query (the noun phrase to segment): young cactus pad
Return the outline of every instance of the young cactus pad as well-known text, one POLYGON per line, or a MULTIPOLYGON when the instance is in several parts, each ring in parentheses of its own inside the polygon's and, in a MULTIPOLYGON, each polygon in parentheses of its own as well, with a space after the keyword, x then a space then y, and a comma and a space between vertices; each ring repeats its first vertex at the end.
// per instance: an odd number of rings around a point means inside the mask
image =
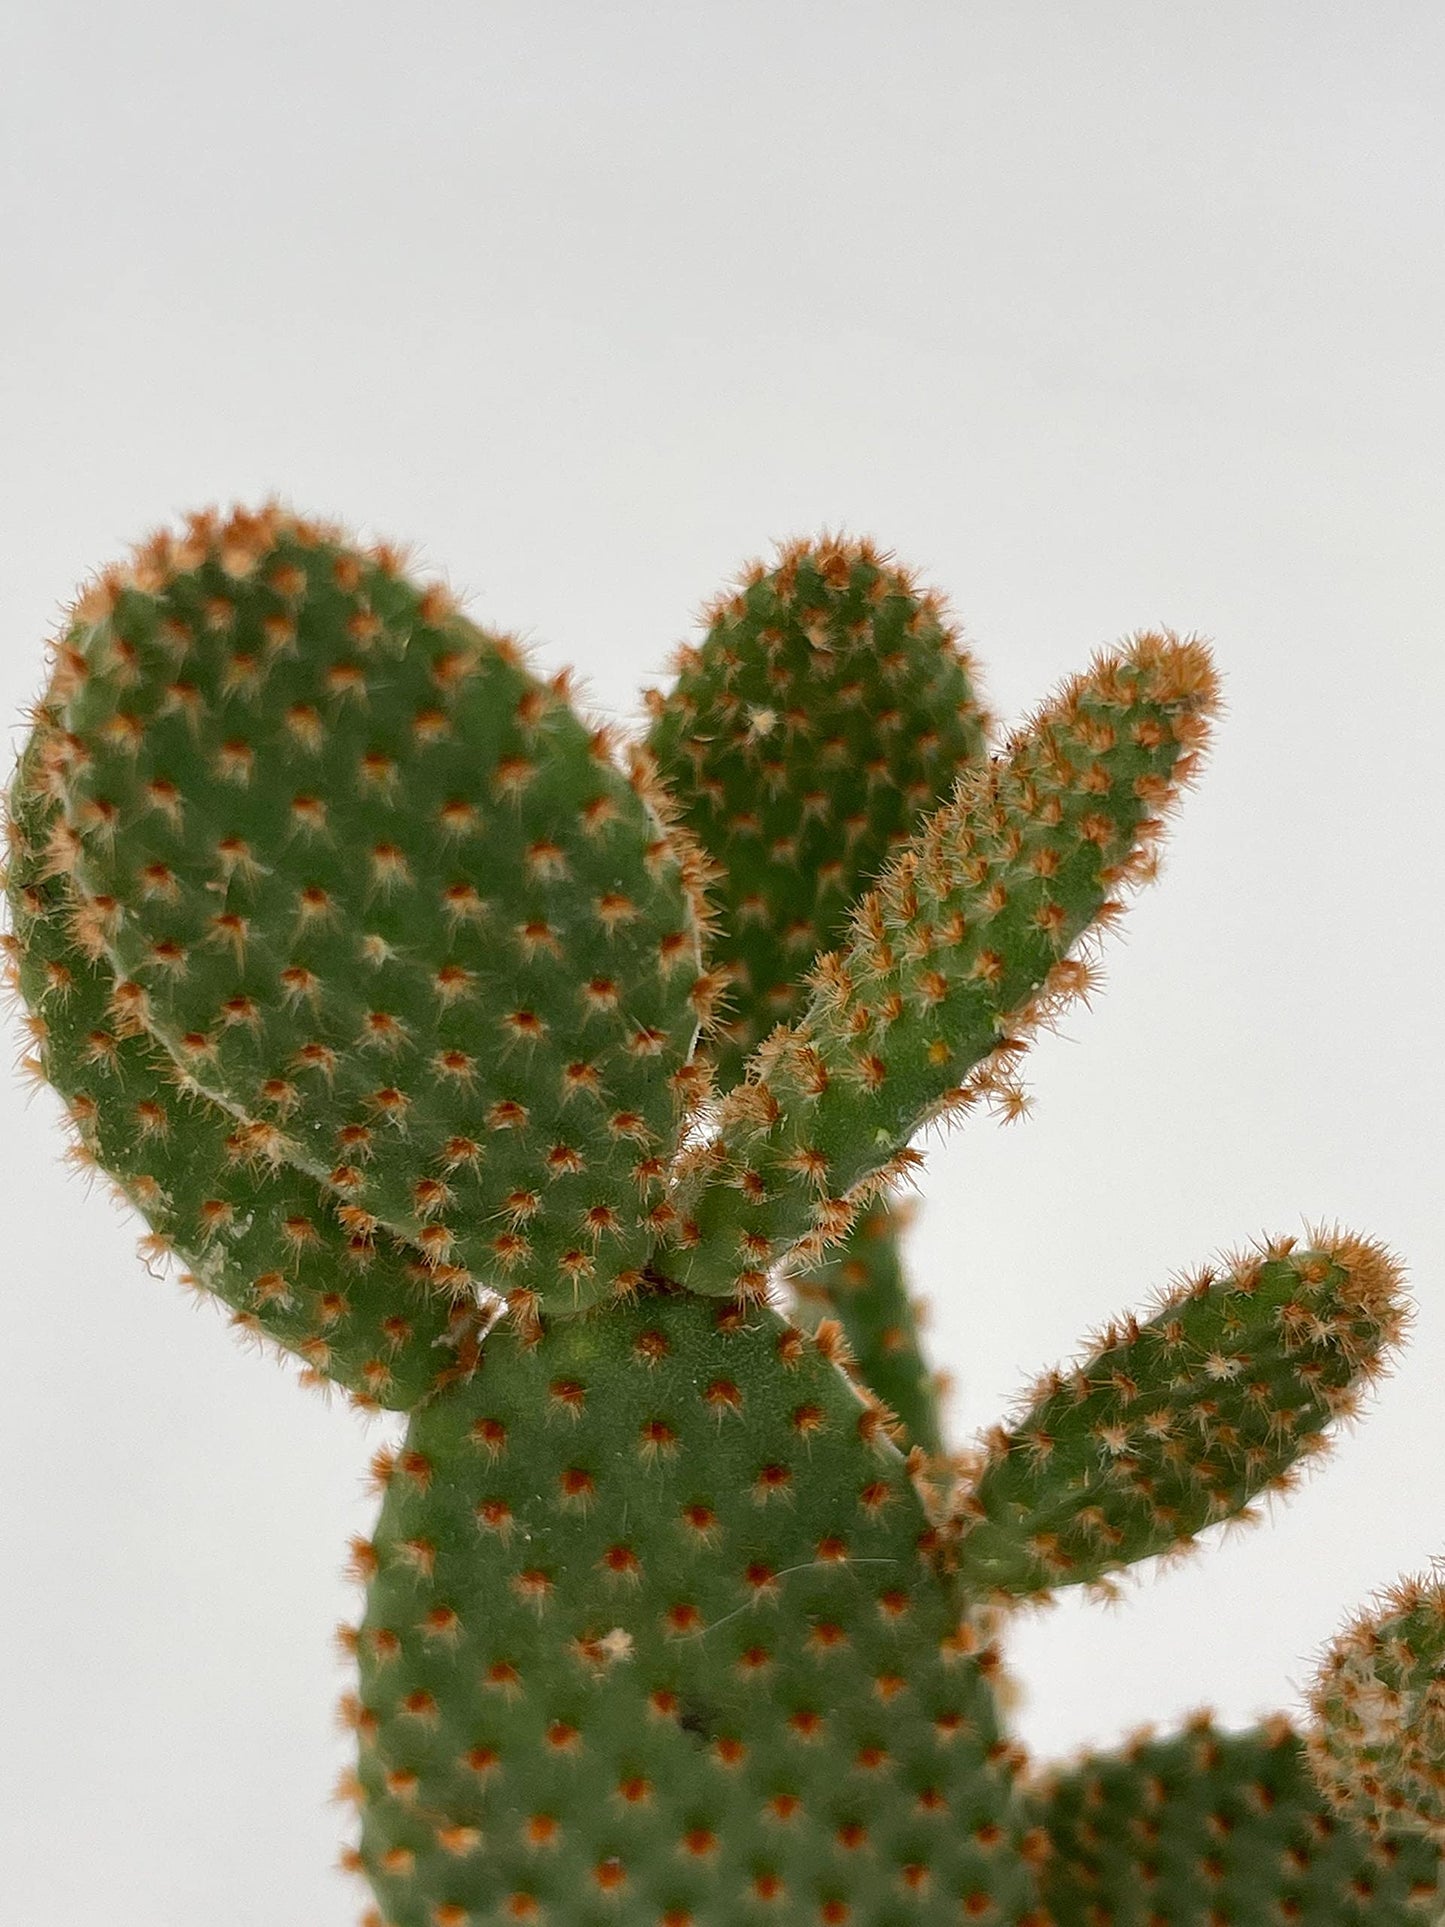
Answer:
POLYGON ((586 723, 510 638, 483 630, 387 549, 273 509, 193 518, 95 579, 67 616, 9 795, 8 950, 39 1073, 65 1100, 78 1159, 101 1169, 235 1325, 368 1407, 409 1413, 405 1443, 376 1457, 382 1515, 352 1558, 367 1604, 350 1628, 359 1838, 343 1858, 371 1887, 365 1927, 755 1927, 768 1921, 842 1927, 1162 1927, 1405 1922, 1439 1904, 1439 1599, 1413 1593, 1379 1634, 1358 1627, 1317 1695, 1318 1727, 1223 1736, 1205 1727, 1042 1776, 1008 1735, 998 1640, 1010 1603, 1172 1551, 1287 1485, 1388 1359, 1403 1324, 1397 1267, 1376 1244, 1340 1232, 1269 1241, 1192 1278, 1041 1382, 973 1454, 949 1455, 902 1265, 897 1187, 924 1127, 977 1105, 1018 1109, 1014 1068, 1032 1033, 1093 983, 1093 948, 1152 866, 1163 823, 1197 770, 1218 698, 1204 645, 1151 632, 1100 658, 997 744, 942 602, 867 541, 793 542, 718 599, 633 745, 586 723))

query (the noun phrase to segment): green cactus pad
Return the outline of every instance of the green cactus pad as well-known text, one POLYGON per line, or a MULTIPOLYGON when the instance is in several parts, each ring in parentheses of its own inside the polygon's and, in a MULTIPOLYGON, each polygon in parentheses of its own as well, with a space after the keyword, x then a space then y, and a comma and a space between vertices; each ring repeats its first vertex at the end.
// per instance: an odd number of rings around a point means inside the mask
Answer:
POLYGON ((1374 1609, 1360 1617, 1331 1647, 1310 1695, 1315 1724, 1309 1735, 1309 1759, 1320 1785, 1335 1807, 1368 1833, 1424 1832, 1438 1848, 1445 1847, 1445 1573, 1426 1580, 1408 1581, 1391 1590, 1374 1609))
POLYGON ((1042 1878, 1053 1927, 1432 1927, 1439 1903, 1437 1854, 1425 1840, 1373 1841, 1336 1819, 1310 1780, 1300 1741, 1283 1720, 1244 1733, 1225 1733, 1203 1717, 1181 1734, 1167 1739, 1141 1739, 1113 1756, 1089 1759, 1053 1777, 1034 1802, 1035 1818, 1051 1839, 1053 1851, 1042 1878))
POLYGON ((1001 1742, 987 1682, 995 1658, 985 1633, 931 1564, 932 1530, 883 1423, 811 1341, 773 1316, 675 1294, 556 1324, 531 1344, 504 1326, 487 1339, 479 1372, 418 1411, 390 1476, 380 1525, 361 1562, 373 1577, 359 1634, 362 1839, 358 1862, 373 1882, 387 1927, 461 1927, 506 1920, 739 1927, 753 1919, 864 1924, 1031 1919, 1030 1870, 1015 1848, 1010 1749, 1001 1742))
POLYGON ((464 1267, 482 1284, 568 1310, 639 1282, 677 1124, 680 1073, 698 1027, 699 933, 689 858, 556 689, 533 679, 512 643, 467 624, 440 590, 414 587, 389 550, 359 551, 328 531, 268 511, 160 539, 84 598, 59 649, 51 695, 60 727, 48 766, 66 816, 50 858, 74 879, 76 940, 116 968, 115 1017, 156 1036, 189 1078, 255 1129, 258 1145, 329 1188, 351 1230, 389 1229, 437 1265, 464 1267))
POLYGON ((711 892, 722 912, 712 954, 731 979, 727 1018, 712 1047, 722 1088, 740 1080, 748 1051, 775 1025, 799 1017, 807 1000, 806 974, 816 954, 846 935, 849 909, 925 813, 945 800, 962 768, 985 753, 987 720, 972 689, 973 666, 945 621, 940 602, 867 542, 828 539, 787 544, 772 570, 755 563, 709 612, 705 640, 679 653, 676 682, 665 696, 651 691, 649 745, 688 827, 721 871, 711 892))
POLYGON ((932 1119, 995 1090, 1019 1039, 1089 985, 1089 966, 1070 947, 1119 911, 1115 891, 1148 872, 1163 819, 1194 770, 1217 693, 1208 652, 1196 644, 1150 634, 1070 683, 1011 744, 1007 756, 964 776, 952 801, 929 818, 854 914, 847 948, 824 960, 805 1017, 755 1052, 747 1079, 723 1100, 720 1133, 692 1159, 694 1195, 685 1207, 675 1273, 693 1289, 751 1295, 763 1289, 770 1264, 805 1239, 818 1248, 847 1229, 863 1187, 900 1168, 912 1138, 932 1119))
MULTIPOLYGON (((814 956, 845 936, 854 899, 876 877, 925 812, 944 802, 962 770, 986 752, 988 720, 974 693, 974 666, 945 620, 942 603, 869 542, 826 537, 784 545, 772 570, 757 562, 706 613, 707 633, 700 645, 680 650, 674 687, 649 694, 649 746, 691 832, 717 868, 709 892, 721 911, 711 955, 729 981, 726 1015, 709 1045, 722 1089, 739 1082, 749 1050, 774 1027, 803 1013, 814 956)), ((845 1252, 819 1260, 807 1276, 803 1315, 837 1315, 846 1329, 863 1376, 929 1451, 940 1445, 932 1387, 919 1361, 915 1317, 904 1286, 896 1228, 876 1215, 845 1252)))
POLYGON ((996 757, 941 607, 869 543, 794 543, 720 602, 627 763, 498 637, 404 574, 399 555, 274 510, 197 518, 97 579, 69 615, 10 800, 9 953, 39 1072, 67 1101, 82 1162, 105 1171, 244 1331, 278 1341, 363 1403, 409 1410, 406 1439, 376 1455, 381 1522, 353 1551, 368 1602, 344 1640, 360 1674, 344 1712, 358 1739, 359 1839, 344 1859, 374 1890, 366 1927, 1393 1927, 1441 1912, 1443 1588, 1404 1591, 1348 1633, 1321 1678, 1312 1787, 1294 1734, 1190 1732, 1034 1782, 1009 1737, 996 1636, 1004 1603, 1169 1550, 1279 1489, 1355 1399, 1402 1323, 1393 1267, 1377 1248, 1331 1233, 1309 1252, 1278 1243, 1103 1336, 1092 1359, 1039 1384, 1030 1411, 970 1461, 944 1450, 898 1261, 896 1195, 921 1129, 982 1103, 1020 1109, 1011 1067, 1032 1033, 1092 986, 1094 940, 1119 915, 1206 743, 1216 679, 1204 645, 1144 634, 1067 685, 996 757), (718 1101, 701 1038, 731 994, 718 1101), (767 1303, 786 1279, 805 1331, 767 1303))
POLYGON ((909 1298, 899 1245, 906 1212, 882 1200, 861 1213, 841 1243, 790 1278, 797 1320, 808 1328, 827 1316, 838 1319, 861 1377, 901 1423, 908 1439, 933 1456, 943 1449, 935 1381, 919 1351, 915 1310, 909 1298))
POLYGON ((1291 1467, 1323 1450, 1329 1422, 1351 1412, 1403 1329, 1398 1270, 1378 1247, 1351 1240, 1299 1251, 1287 1239, 1217 1276, 1209 1270, 1172 1293, 1149 1321, 1108 1328, 1088 1358, 1073 1369, 1046 1375, 1016 1423, 993 1434, 979 1476, 958 1507, 960 1569, 972 1589, 1027 1594, 1094 1580, 1122 1566, 1180 1547, 1205 1527, 1241 1516, 1258 1493, 1288 1489, 1291 1467))
POLYGON ((180 1082, 176 1066, 147 1036, 117 1027, 110 970, 78 949, 70 935, 70 894, 63 876, 47 872, 45 853, 59 806, 36 785, 38 741, 15 778, 7 811, 10 846, 6 882, 12 929, 7 943, 16 985, 30 1010, 36 1069, 65 1098, 76 1132, 77 1156, 112 1177, 148 1223, 158 1246, 179 1256, 198 1284, 232 1307, 238 1328, 268 1338, 299 1357, 309 1372, 345 1386, 359 1404, 409 1408, 465 1360, 475 1342, 476 1312, 470 1297, 457 1301, 434 1270, 393 1242, 350 1235, 338 1223, 333 1200, 305 1173, 257 1158, 238 1119, 180 1082))

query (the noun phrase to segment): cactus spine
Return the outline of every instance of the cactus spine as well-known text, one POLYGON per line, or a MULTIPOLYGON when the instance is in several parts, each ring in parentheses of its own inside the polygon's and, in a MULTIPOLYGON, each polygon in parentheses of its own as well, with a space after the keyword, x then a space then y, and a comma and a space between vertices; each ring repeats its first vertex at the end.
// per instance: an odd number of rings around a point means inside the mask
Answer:
POLYGON ((354 1628, 357 1840, 344 1859, 372 1888, 366 1927, 488 1927, 507 1922, 736 1927, 770 1919, 855 1927, 1402 1922, 1434 1904, 1441 1833, 1440 1601, 1427 1587, 1352 1631, 1322 1680, 1312 1730, 1222 1736, 1205 1726, 1046 1778, 1006 1733, 997 1638, 1008 1603, 1172 1550, 1287 1484, 1386 1361, 1403 1325, 1397 1267, 1376 1244, 1339 1232, 1270 1242, 1199 1275, 1044 1379, 971 1457, 948 1454, 901 1267, 896 1187, 930 1121, 1020 1101, 1012 1070, 1031 1033, 1091 985, 1093 947, 1152 868, 1162 826, 1197 770, 1218 692, 1203 645, 1149 633, 1098 659, 998 745, 942 602, 868 542, 793 542, 717 601, 634 747, 590 727, 516 647, 407 575, 399 555, 270 508, 195 519, 96 579, 70 611, 9 797, 9 952, 41 1073, 67 1102, 78 1157, 101 1168, 234 1322, 368 1405, 409 1413, 405 1445, 377 1458, 381 1518, 352 1558, 367 1604, 354 1628))

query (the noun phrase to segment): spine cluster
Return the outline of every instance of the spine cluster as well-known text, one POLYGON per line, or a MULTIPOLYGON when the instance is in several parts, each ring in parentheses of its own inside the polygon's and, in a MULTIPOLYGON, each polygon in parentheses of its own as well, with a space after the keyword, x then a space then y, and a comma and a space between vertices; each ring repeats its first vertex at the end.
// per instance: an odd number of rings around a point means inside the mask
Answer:
POLYGON ((1319 1783, 1337 1811, 1375 1838, 1423 1833, 1438 1847, 1445 1846, 1445 1576, 1438 1572, 1428 1579, 1402 1581, 1344 1631, 1327 1655, 1310 1696, 1314 1718, 1308 1753, 1319 1783))

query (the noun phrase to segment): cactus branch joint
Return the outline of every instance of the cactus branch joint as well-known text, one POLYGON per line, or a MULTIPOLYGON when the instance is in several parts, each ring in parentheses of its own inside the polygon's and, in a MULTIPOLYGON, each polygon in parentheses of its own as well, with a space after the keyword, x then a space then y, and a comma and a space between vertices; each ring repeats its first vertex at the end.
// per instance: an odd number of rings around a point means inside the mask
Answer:
POLYGON ((370 1886, 364 1927, 996 1923, 998 1927, 1395 1923, 1439 1917, 1445 1806, 1445 1603, 1438 1580, 1407 1581, 1342 1634, 1300 1719, 1227 1734, 1207 1721, 1060 1769, 1036 1766, 1008 1736, 1000 1641, 1011 1605, 1178 1553, 1291 1485, 1392 1356, 1406 1322, 1398 1264, 1379 1243, 1338 1229, 1260 1241, 1184 1278, 1041 1378, 971 1451, 947 1447, 900 1250, 920 1133, 980 1107, 1016 1117, 1029 1039, 1097 984, 1097 946, 1155 867, 1160 836, 1205 756, 1219 688, 1202 642, 1142 632, 1093 662, 1001 737, 943 600, 869 541, 793 540, 714 600, 632 741, 588 721, 512 637, 477 627, 442 587, 412 580, 401 553, 274 507, 196 516, 93 579, 66 614, 7 801, 8 968, 30 1029, 29 1068, 64 1100, 74 1160, 104 1173, 191 1286, 220 1300, 238 1331, 369 1409, 407 1413, 405 1445, 376 1457, 380 1518, 351 1556, 365 1605, 348 1628, 357 1831, 342 1860, 370 1886))

